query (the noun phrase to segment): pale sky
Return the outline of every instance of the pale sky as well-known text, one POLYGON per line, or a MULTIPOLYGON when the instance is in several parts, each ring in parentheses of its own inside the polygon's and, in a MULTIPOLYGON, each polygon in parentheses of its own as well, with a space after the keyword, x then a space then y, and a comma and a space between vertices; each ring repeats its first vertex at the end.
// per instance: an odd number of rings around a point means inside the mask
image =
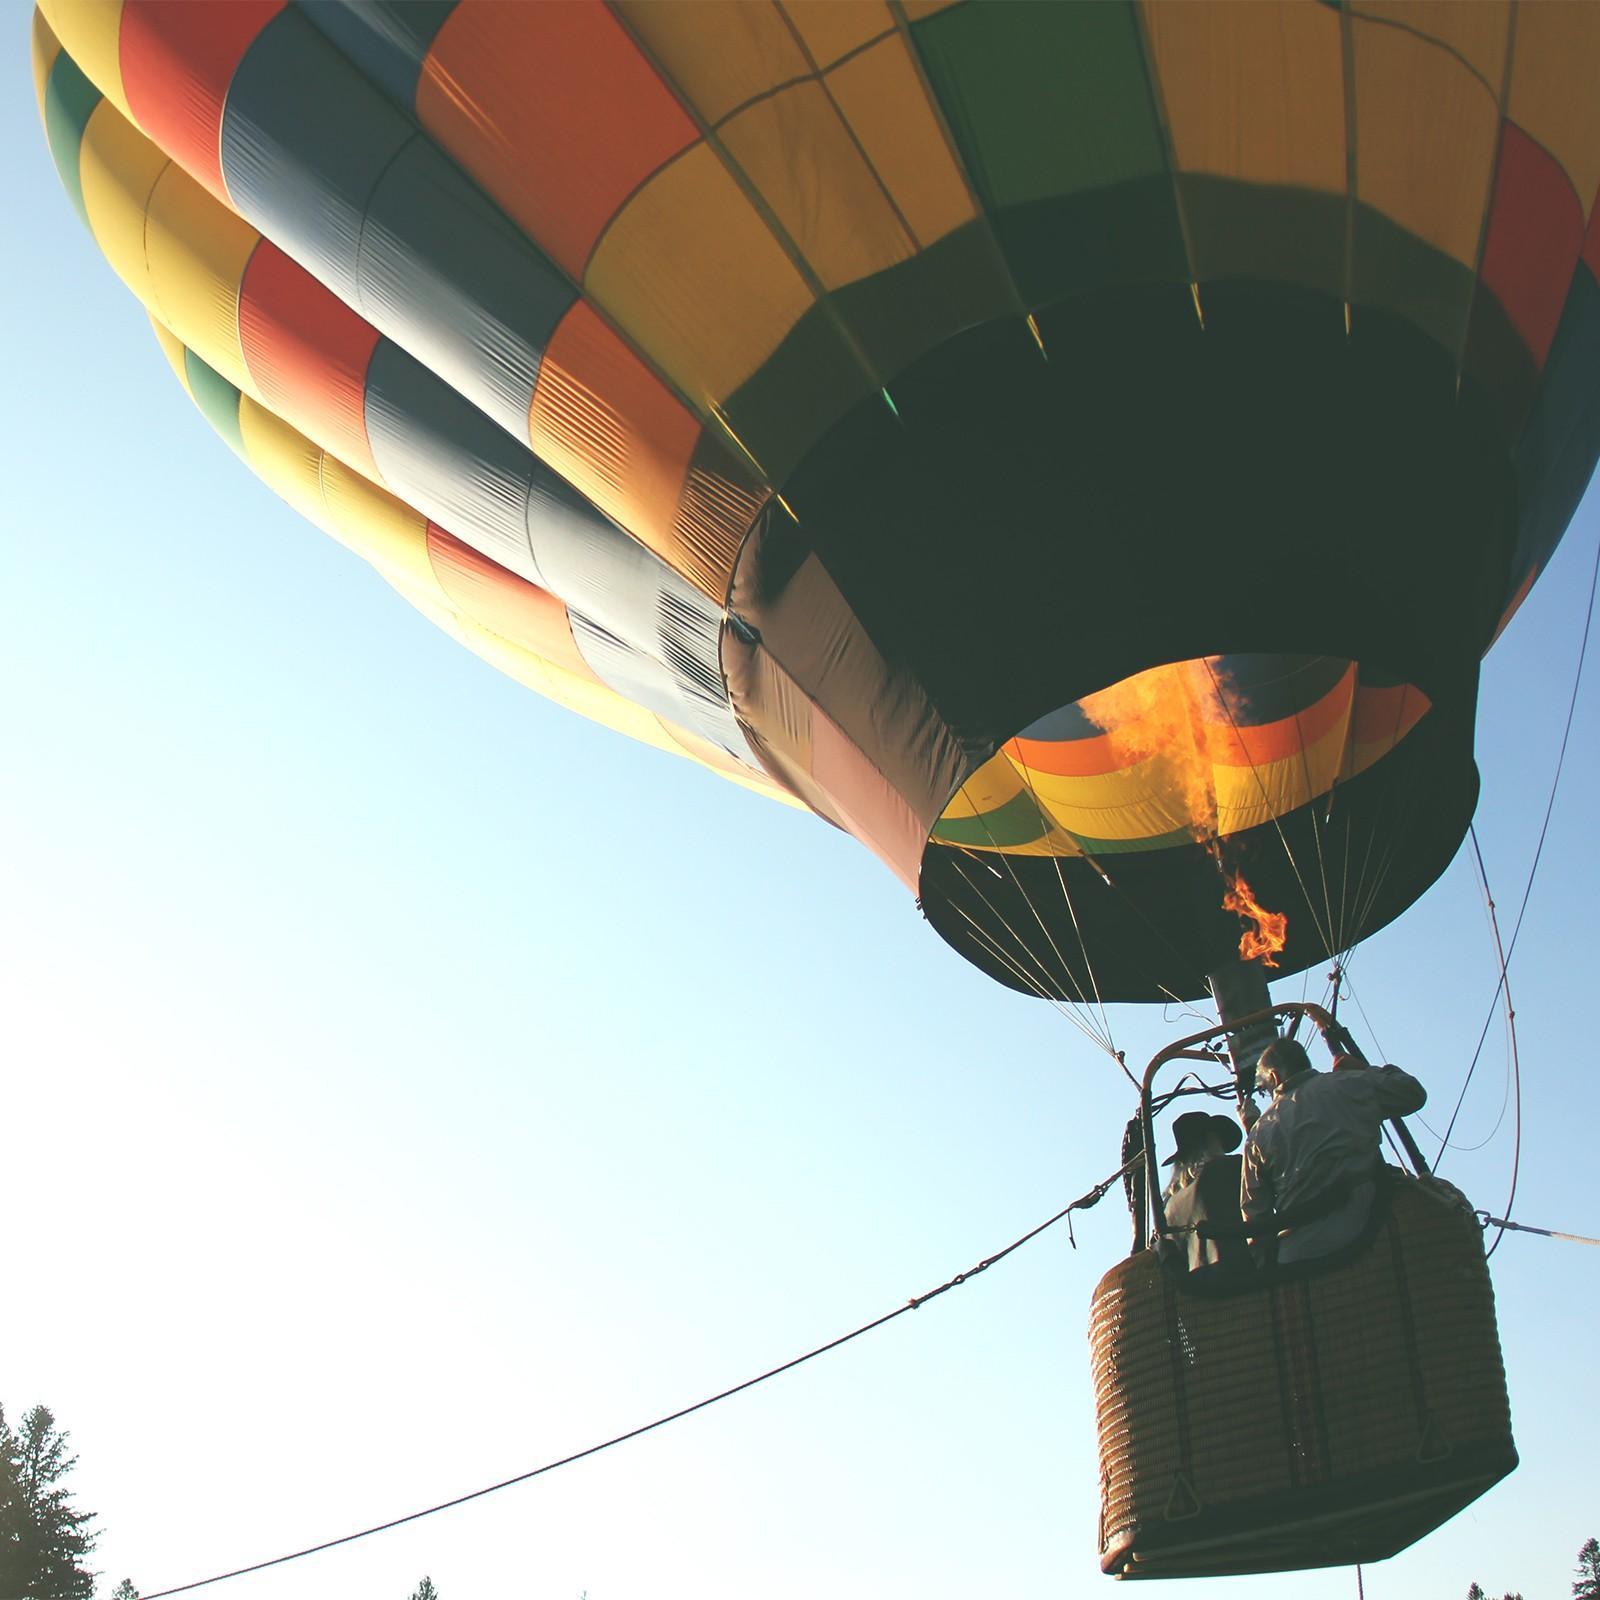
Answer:
MULTIPOLYGON (((1051 1009, 994 986, 941 945, 898 883, 849 838, 551 707, 463 652, 257 482, 197 415, 60 190, 36 119, 18 25, 3 144, 13 223, 2 270, 8 309, 0 710, 0 1024, 5 1232, 0 1402, 51 1405, 82 1456, 72 1486, 104 1529, 95 1567, 151 1591, 327 1538, 525 1470, 696 1400, 889 1311, 1018 1236, 1115 1168, 1130 1097, 1116 1070, 1051 1009)), ((1095 1562, 1096 1473, 1085 1327, 1092 1286, 1126 1249, 1127 1216, 1116 1194, 1068 1234, 1058 1228, 962 1289, 799 1371, 604 1456, 411 1527, 204 1592, 233 1600, 402 1600, 426 1571, 445 1600, 939 1600, 1110 1592, 1095 1562)), ((1364 1574, 1370 1599, 1463 1596, 1469 1584, 1564 1600, 1577 1547, 1600 1527, 1594 1460, 1600 1257, 1581 1247, 1512 1235, 1493 1259, 1521 1469, 1415 1549, 1364 1574)), ((1590 1164, 1600 1118, 1588 1009, 1600 876, 1592 797, 1600 770, 1600 693, 1590 680, 1512 975, 1525 1082, 1520 1219, 1600 1235, 1590 1164)), ((1599 532, 1592 495, 1537 590, 1488 662, 1480 718, 1481 840, 1509 938, 1553 772, 1599 532)), ((1424 1120, 1443 1128, 1493 989, 1495 961, 1469 852, 1419 907, 1364 946, 1352 969, 1366 1044, 1417 1072, 1433 1093, 1424 1120)), ((1499 1212, 1511 1166, 1506 1045, 1497 1023, 1467 1100, 1443 1173, 1499 1212)), ((1355 1594, 1350 1571, 1188 1585, 1182 1593, 1306 1600, 1355 1594)), ((1138 1062, 1193 1020, 1130 1007, 1111 1013, 1116 1042, 1138 1062)))

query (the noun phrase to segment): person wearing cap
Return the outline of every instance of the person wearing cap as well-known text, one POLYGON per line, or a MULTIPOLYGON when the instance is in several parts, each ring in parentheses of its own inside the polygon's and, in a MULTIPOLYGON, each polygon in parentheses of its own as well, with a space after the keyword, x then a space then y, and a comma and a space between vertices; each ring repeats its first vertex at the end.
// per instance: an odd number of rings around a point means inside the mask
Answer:
POLYGON ((1370 1067, 1355 1057, 1341 1056, 1330 1073, 1316 1071, 1299 1042, 1284 1037, 1267 1046, 1256 1067, 1257 1090, 1271 1092, 1271 1102, 1253 1121, 1243 1153, 1240 1198, 1241 1212, 1258 1242, 1276 1237, 1277 1259, 1284 1264, 1329 1255, 1358 1238, 1369 1216, 1375 1195, 1382 1123, 1421 1109, 1427 1097, 1421 1082, 1393 1065, 1370 1067))
POLYGON ((1175 1169, 1163 1193, 1164 1211, 1169 1232, 1183 1247, 1190 1273, 1241 1264, 1249 1266, 1242 1241, 1218 1240, 1202 1236, 1199 1224, 1206 1222, 1224 1224, 1230 1231, 1239 1229, 1240 1160, 1234 1154, 1243 1138, 1239 1126, 1229 1118, 1193 1111, 1179 1116, 1173 1124, 1176 1151, 1163 1163, 1175 1169))

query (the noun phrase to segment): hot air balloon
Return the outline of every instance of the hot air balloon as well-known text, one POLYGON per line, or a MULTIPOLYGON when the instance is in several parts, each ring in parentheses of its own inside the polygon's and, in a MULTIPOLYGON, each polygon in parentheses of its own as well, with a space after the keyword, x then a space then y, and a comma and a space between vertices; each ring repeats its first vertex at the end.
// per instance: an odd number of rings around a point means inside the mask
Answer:
MULTIPOLYGON (((893 0, 755 4, 341 0, 40 0, 33 47, 46 131, 64 185, 202 414, 252 469, 468 646, 544 695, 849 831, 903 880, 942 939, 1002 983, 1061 1003, 1193 999, 1253 971, 1261 1005, 1223 1008, 1240 1073, 1267 1006, 1262 961, 1287 974, 1338 955, 1412 905, 1456 853, 1477 800, 1472 731, 1480 660, 1554 550, 1600 455, 1599 12, 1504 2, 1059 5, 893 0)), ((1184 1544, 1216 1497, 1188 1462, 1158 1517, 1131 1511, 1102 1537, 1108 1569, 1183 1571, 1269 1570, 1317 1558, 1303 1538, 1242 1548, 1281 1508, 1184 1544)), ((1430 1471, 1467 1453, 1428 1408, 1396 1448, 1430 1471)), ((1289 1446, 1305 1506, 1327 1508, 1330 1467, 1289 1446)), ((1468 1498, 1515 1462, 1505 1422, 1469 1478, 1468 1498)), ((1480 1249, 1478 1317, 1499 1370, 1480 1249)), ((1364 1549, 1322 1522, 1329 1560, 1364 1549)))

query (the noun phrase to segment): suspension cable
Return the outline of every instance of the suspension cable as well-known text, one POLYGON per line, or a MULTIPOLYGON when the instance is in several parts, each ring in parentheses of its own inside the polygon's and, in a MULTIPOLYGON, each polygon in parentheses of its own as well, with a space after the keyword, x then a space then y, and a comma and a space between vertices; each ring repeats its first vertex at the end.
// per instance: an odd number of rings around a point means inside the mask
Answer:
MULTIPOLYGON (((1088 1018, 1086 1005, 1082 1010, 1070 1000, 1063 1000, 1004 951, 990 932, 953 898, 949 904, 962 918, 979 941, 1017 980, 1025 992, 1043 1000, 1075 1027, 1094 1045, 1111 1056, 1130 1083, 1136 1083, 1126 1065, 1125 1056, 1107 1037, 1101 1035, 1088 1018)), ((1043 965, 996 908, 980 886, 967 877, 963 862, 957 858, 955 864, 962 879, 1017 943, 1020 950, 1044 972, 1043 965)))
MULTIPOLYGON (((1051 857, 1061 894, 1069 913, 1106 1034, 1114 1049, 1114 1041, 1094 966, 1067 883, 1060 856, 1052 850, 1051 857)), ((1035 810, 1054 827, 1057 819, 1043 805, 1034 786, 1032 771, 1025 759, 1021 759, 1019 768, 1035 810)))
MULTIPOLYGON (((992 852, 999 855, 1007 873, 1028 910, 1043 933, 1063 973, 1069 977, 1078 991, 1083 1004, 1087 1007, 1088 1001, 1076 979, 1072 978, 1066 958, 1062 954, 1048 925, 1030 896, 1008 852, 1001 849, 990 826, 987 814, 973 804, 973 809, 989 839, 992 852)), ((1115 1048, 1107 1027, 1107 1049, 1114 1054, 1115 1048)), ((1103 1026, 1105 1022, 1102 1005, 1101 1012, 1103 1026)), ((1035 800, 1035 810, 1039 809, 1035 800)), ((1013 930, 1013 938, 1017 937, 1013 930)))
MULTIPOLYGON (((1059 859, 1052 855, 1056 871, 1079 942, 1099 1013, 1102 1033, 1094 1030, 1073 1013, 1072 1020, 1117 1062, 1124 1074, 1132 1080, 1122 1052, 1117 1049, 1094 970, 1070 896, 1066 894, 1066 886, 1059 859)), ((985 813, 968 797, 968 802, 988 837, 992 851, 1000 855, 1013 884, 1044 934, 1067 982, 1078 992, 1080 1004, 1087 1010, 1089 1002, 1042 916, 1033 901, 1007 853, 1000 848, 985 813)), ((963 876, 1016 943, 1048 978, 1048 972, 1042 960, 1034 953, 978 886, 971 883, 963 871, 963 876)), ((1042 820, 1045 816, 1024 765, 1024 780, 1028 785, 1030 799, 1042 820)), ((1055 999, 1043 986, 1034 985, 1037 994, 1055 1004, 1055 999)), ((976 923, 968 916, 967 921, 976 929, 976 923)), ((993 940, 987 941, 993 949, 993 940)), ((965 797, 965 784, 961 792, 965 797)))
POLYGON ((974 1278, 1076 1211, 1094 1207, 1124 1175, 1145 1158, 1142 1151, 1086 1193, 1008 1245, 932 1289, 845 1334, 738 1384, 628 1431, 522 1473, 453 1498, 329 1540, 197 1580, 151 1592, 143 1600, 161 1600, 340 1547, 446 1511, 557 1470, 637 1438, 754 1387, 870 1333, 974 1278))
MULTIPOLYGON (((1000 946, 990 932, 961 905, 952 899, 950 904, 996 961, 1012 974, 1025 991, 1047 1003, 1099 1049, 1107 1050, 1107 1043, 1071 1002, 1061 1000, 1024 968, 1000 946)), ((962 870, 961 876, 985 903, 989 904, 981 889, 971 883, 962 870)), ((991 914, 998 915, 990 905, 991 914)), ((957 862, 958 872, 962 864, 957 862)))
MULTIPOLYGON (((1013 959, 1005 963, 1035 995, 1046 1000, 1065 1015, 1102 1049, 1114 1057, 1116 1053, 1111 1041, 1094 1027, 1087 1000, 1070 969, 1062 964, 1063 977, 1079 995, 1078 1003, 1058 996, 1051 989, 1052 974, 1040 956, 1017 931, 985 891, 981 883, 973 879, 966 870, 971 852, 964 850, 954 863, 962 880, 983 904, 989 914, 1012 940, 1020 953, 1040 974, 1036 978, 1013 959)), ((957 907, 971 926, 982 931, 972 917, 957 907)), ((976 863, 1002 877, 985 859, 976 863)), ((992 937, 985 935, 985 942, 999 953, 992 937)))

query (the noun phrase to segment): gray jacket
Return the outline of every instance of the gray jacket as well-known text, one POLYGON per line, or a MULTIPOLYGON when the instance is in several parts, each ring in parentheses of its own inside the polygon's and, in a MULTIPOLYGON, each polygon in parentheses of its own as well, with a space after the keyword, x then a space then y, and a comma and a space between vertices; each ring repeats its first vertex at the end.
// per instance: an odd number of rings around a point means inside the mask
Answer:
POLYGON ((1380 1160, 1380 1132, 1383 1121, 1419 1110, 1426 1102, 1426 1091, 1416 1079, 1393 1065, 1373 1068, 1346 1067, 1331 1073, 1308 1071, 1282 1087, 1251 1130, 1244 1148, 1240 1196, 1243 1217, 1253 1223, 1272 1211, 1288 1215, 1326 1195, 1335 1184, 1348 1184, 1350 1195, 1335 1212, 1280 1234, 1279 1260, 1290 1261, 1331 1253, 1357 1236, 1371 1209, 1374 1174, 1380 1160))

